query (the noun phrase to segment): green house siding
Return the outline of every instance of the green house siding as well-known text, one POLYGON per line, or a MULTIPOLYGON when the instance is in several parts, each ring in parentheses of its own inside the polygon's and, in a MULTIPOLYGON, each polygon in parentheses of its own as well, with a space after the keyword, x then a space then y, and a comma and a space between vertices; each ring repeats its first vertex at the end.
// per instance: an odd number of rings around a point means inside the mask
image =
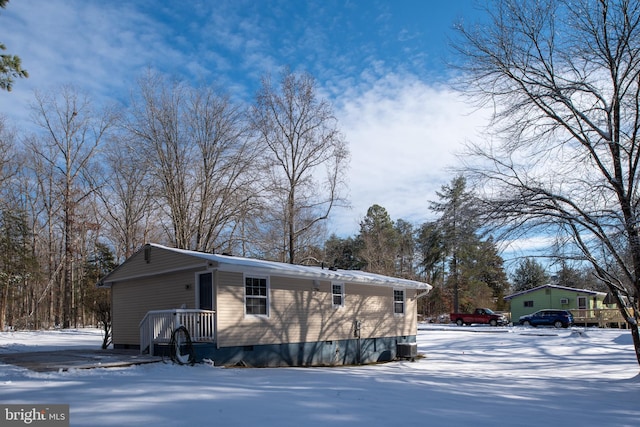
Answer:
POLYGON ((511 308, 511 318, 514 323, 517 323, 520 316, 526 315, 544 309, 565 309, 574 312, 580 309, 590 310, 604 308, 603 301, 606 294, 592 291, 547 285, 520 293, 505 297, 506 300, 510 300, 511 308), (579 307, 579 302, 584 299, 585 307, 579 307))

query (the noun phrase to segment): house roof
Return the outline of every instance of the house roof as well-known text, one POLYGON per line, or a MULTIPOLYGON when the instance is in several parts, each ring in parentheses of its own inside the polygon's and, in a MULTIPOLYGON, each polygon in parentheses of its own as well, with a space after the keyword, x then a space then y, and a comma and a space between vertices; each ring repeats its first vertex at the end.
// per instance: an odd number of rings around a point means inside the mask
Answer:
POLYGON ((544 289, 549 288, 568 291, 573 292, 580 293, 597 296, 606 296, 607 293, 590 290, 584 289, 580 289, 556 285, 547 284, 530 289, 515 293, 504 297, 505 300, 509 300, 513 298, 540 290, 544 289))
MULTIPOLYGON (((311 279, 337 281, 377 286, 418 289, 429 291, 433 286, 423 282, 387 276, 356 270, 331 269, 314 266, 305 266, 227 255, 215 254, 179 249, 169 247, 157 244, 147 244, 149 246, 203 260, 208 263, 214 263, 216 269, 223 271, 243 272, 252 271, 270 275, 288 277, 302 277, 311 279)), ((99 286, 110 286, 109 277, 126 264, 128 260, 101 280, 99 286)))

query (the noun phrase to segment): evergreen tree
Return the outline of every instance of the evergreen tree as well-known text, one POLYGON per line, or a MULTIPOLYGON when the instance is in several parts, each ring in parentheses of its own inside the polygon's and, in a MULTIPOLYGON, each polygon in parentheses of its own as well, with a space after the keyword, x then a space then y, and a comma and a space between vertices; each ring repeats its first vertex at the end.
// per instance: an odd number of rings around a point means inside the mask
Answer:
POLYGON ((416 244, 419 255, 418 267, 425 280, 433 285, 442 281, 444 276, 445 268, 446 248, 443 233, 436 222, 429 222, 423 224, 418 231, 416 244))
POLYGON ((359 247, 356 239, 349 237, 345 239, 340 238, 333 234, 332 234, 325 244, 325 251, 324 262, 327 267, 333 267, 348 270, 358 270, 363 267, 363 263, 358 256, 359 247))
POLYGON ((449 261, 449 275, 447 279, 447 283, 453 291, 453 310, 457 312, 460 306, 460 292, 463 285, 458 265, 465 247, 476 240, 475 234, 477 230, 476 213, 474 206, 474 196, 466 190, 466 179, 462 176, 458 176, 452 180, 451 184, 443 186, 441 191, 437 193, 441 201, 431 203, 431 210, 441 214, 437 227, 441 230, 444 243, 444 249, 449 261))
POLYGON ((415 255, 415 245, 414 229, 412 224, 402 219, 398 219, 395 224, 394 227, 397 237, 397 249, 398 251, 396 259, 396 274, 398 277, 409 278, 411 279, 415 277, 414 259, 415 255))
POLYGON ((424 315, 429 315, 436 316, 449 312, 452 304, 450 292, 443 288, 446 269, 446 251, 443 232, 438 226, 437 222, 429 222, 423 224, 419 229, 417 234, 416 243, 418 254, 418 271, 425 281, 431 284, 433 288, 426 297, 418 300, 418 312, 424 315))
MULTIPOLYGON (((22 68, 21 60, 17 55, 5 54, 0 54, 0 89, 11 91, 14 78, 24 78, 28 77, 28 72, 22 68)), ((0 0, 0 8, 5 8, 9 0, 0 0)), ((6 47, 4 44, 0 43, 0 51, 5 51, 6 47)))
MULTIPOLYGON (((467 311, 479 306, 484 306, 500 309, 505 308, 503 298, 508 285, 502 259, 499 255, 492 237, 484 242, 479 236, 479 224, 477 220, 476 198, 473 193, 466 189, 465 177, 459 176, 452 180, 451 184, 442 187, 442 191, 437 193, 441 201, 431 203, 431 209, 441 214, 440 218, 434 223, 427 223, 421 228, 418 245, 422 251, 421 266, 437 274, 441 264, 448 274, 443 278, 445 287, 449 290, 453 304, 453 311, 467 311)), ((444 296, 445 292, 438 294, 444 296)))
POLYGON ((489 299, 482 304, 477 297, 474 301, 474 306, 489 306, 498 310, 503 310, 507 308, 507 304, 504 298, 509 289, 509 285, 506 273, 504 269, 504 260, 499 256, 497 248, 492 238, 485 241, 479 241, 475 247, 471 259, 472 264, 471 268, 471 277, 472 281, 478 284, 473 288, 481 292, 477 295, 489 295, 489 299))
POLYGON ((576 268, 569 266, 565 260, 561 260, 560 264, 560 269, 554 274, 553 279, 554 284, 559 284, 557 285, 575 288, 584 288, 585 281, 582 271, 576 268))
POLYGON ((366 270, 375 273, 390 275, 394 275, 396 268, 395 264, 399 246, 398 234, 394 226, 393 221, 384 207, 374 204, 368 209, 367 214, 360 224, 360 232, 359 239, 361 243, 360 255, 366 266, 366 270))
POLYGON ((512 277, 513 289, 514 292, 519 292, 541 286, 548 283, 549 279, 543 266, 537 262, 532 258, 526 258, 521 260, 514 272, 512 277))

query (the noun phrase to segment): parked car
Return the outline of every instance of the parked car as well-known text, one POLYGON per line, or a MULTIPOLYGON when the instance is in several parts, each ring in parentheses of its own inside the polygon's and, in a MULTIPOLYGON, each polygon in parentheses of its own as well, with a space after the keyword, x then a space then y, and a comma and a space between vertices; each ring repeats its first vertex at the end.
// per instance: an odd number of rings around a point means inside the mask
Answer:
POLYGON ((450 321, 460 326, 464 324, 489 324, 492 326, 505 325, 509 322, 504 315, 496 313, 487 308, 476 308, 474 312, 469 314, 465 313, 452 313, 449 315, 450 321))
POLYGON ((520 325, 536 327, 542 325, 549 325, 558 328, 562 327, 567 328, 573 324, 573 316, 571 312, 567 310, 545 309, 547 310, 541 310, 528 315, 522 316, 518 319, 520 325))

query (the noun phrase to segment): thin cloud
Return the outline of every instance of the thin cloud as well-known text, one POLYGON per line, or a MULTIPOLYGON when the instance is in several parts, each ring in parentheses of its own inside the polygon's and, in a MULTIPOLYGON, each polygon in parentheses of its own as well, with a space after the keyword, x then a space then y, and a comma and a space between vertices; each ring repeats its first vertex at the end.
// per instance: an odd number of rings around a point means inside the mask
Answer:
POLYGON ((371 205, 378 204, 386 208, 394 220, 401 219, 419 223, 430 218, 429 202, 436 199, 436 191, 454 177, 450 169, 456 165, 456 153, 462 149, 464 141, 475 136, 485 123, 486 116, 479 111, 472 111, 456 92, 440 86, 432 86, 411 75, 390 75, 375 82, 365 90, 348 92, 338 100, 339 105, 337 113, 341 127, 349 142, 352 156, 350 173, 350 182, 352 209, 349 213, 341 212, 336 215, 334 227, 337 234, 355 234, 353 219, 354 215, 362 217, 371 205))
MULTIPOLYGON (((314 74, 327 98, 332 100, 343 132, 350 145, 352 157, 349 179, 352 210, 338 210, 329 227, 344 236, 357 233, 359 220, 373 203, 385 206, 393 218, 419 223, 429 218, 429 201, 436 198, 435 191, 453 178, 448 168, 456 164, 455 154, 465 140, 470 139, 484 123, 482 114, 472 112, 455 92, 428 82, 407 71, 414 64, 401 62, 422 57, 397 54, 397 49, 383 50, 381 45, 393 40, 398 33, 388 28, 390 18, 375 7, 352 5, 356 10, 316 7, 294 28, 283 24, 280 19, 297 6, 284 3, 268 8, 262 4, 223 2, 214 6, 199 4, 197 13, 166 6, 151 13, 137 2, 114 5, 106 2, 69 0, 65 1, 39 1, 36 8, 29 2, 12 2, 0 17, 4 42, 12 53, 20 55, 31 78, 18 81, 11 96, 12 108, 2 111, 13 119, 17 126, 26 125, 34 89, 45 91, 70 82, 100 102, 119 100, 125 102, 137 79, 148 66, 183 79, 212 80, 226 88, 233 96, 249 102, 265 71, 276 75, 285 64, 314 74), (377 17, 385 24, 378 29, 371 22, 377 17)), ((389 5, 377 5, 385 11, 389 5)))

